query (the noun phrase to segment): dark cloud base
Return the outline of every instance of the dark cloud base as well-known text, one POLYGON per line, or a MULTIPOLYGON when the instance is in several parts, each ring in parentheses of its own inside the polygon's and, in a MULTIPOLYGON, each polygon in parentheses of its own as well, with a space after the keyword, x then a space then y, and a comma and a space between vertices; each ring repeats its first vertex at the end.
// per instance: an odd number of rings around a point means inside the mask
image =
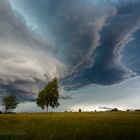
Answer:
POLYGON ((122 3, 125 5, 116 5, 117 11, 117 15, 116 13, 113 17, 109 18, 106 24, 100 33, 100 44, 94 53, 93 58, 94 62, 92 67, 88 68, 82 72, 81 70, 81 73, 76 73, 73 77, 73 75, 67 78, 63 83, 67 85, 67 89, 76 88, 82 87, 82 86, 91 84, 108 85, 112 85, 123 81, 129 78, 131 78, 137 75, 139 75, 139 51, 140 53, 139 44, 139 31, 135 31, 138 30, 140 26, 140 14, 139 16, 140 8, 140 2, 136 1, 133 3, 134 2, 130 2, 122 3), (134 38, 133 41, 132 40, 131 42, 132 38, 134 38))
POLYGON ((139 62, 140 58, 139 60, 140 48, 140 41, 139 43, 140 39, 140 30, 138 30, 135 34, 134 32, 133 39, 125 48, 123 52, 123 56, 122 61, 127 67, 135 72, 139 75, 140 75, 140 60, 139 62))

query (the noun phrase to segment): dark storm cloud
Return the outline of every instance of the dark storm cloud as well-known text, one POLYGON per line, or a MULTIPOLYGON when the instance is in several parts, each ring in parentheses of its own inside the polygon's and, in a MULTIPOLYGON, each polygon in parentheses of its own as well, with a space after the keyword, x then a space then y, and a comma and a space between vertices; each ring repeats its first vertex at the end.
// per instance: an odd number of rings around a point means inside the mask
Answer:
MULTIPOLYGON (((0 69, 1 89, 6 89, 5 92, 9 92, 12 91, 16 93, 20 92, 25 93, 23 99, 32 98, 33 93, 37 93, 40 87, 50 79, 56 77, 62 79, 62 85, 67 89, 78 88, 89 84, 110 85, 118 83, 126 79, 134 76, 139 73, 130 67, 126 68, 125 61, 121 62, 121 58, 124 53, 126 57, 124 48, 130 44, 134 33, 140 28, 140 2, 136 0, 131 1, 127 0, 103 0, 96 1, 96 5, 92 0, 19 0, 8 1, 0 0, 0 46, 1 44, 0 53, 0 69), (11 9, 10 2, 16 10, 11 9), (21 12, 22 15, 16 14, 21 12), (29 93, 29 97, 25 96, 29 93)), ((71 97, 62 94, 61 98, 66 99, 71 97)))
MULTIPOLYGON (((103 28, 100 34, 101 38, 100 41, 100 45, 96 50, 96 55, 94 58, 94 63, 92 68, 88 69, 81 74, 77 76, 76 74, 72 80, 72 75, 69 79, 69 81, 67 80, 63 83, 68 82, 67 85, 72 84, 70 83, 75 83, 73 87, 74 88, 78 86, 79 87, 93 83, 105 85, 110 85, 121 82, 122 81, 128 78, 136 76, 136 71, 132 71, 131 69, 126 68, 126 66, 121 64, 121 57, 123 54, 123 50, 130 42, 134 33, 140 28, 140 2, 136 1, 134 3, 132 2, 128 2, 122 3, 125 5, 116 5, 117 10, 117 14, 109 19, 108 21, 108 25, 103 28)), ((138 63, 138 56, 137 59, 131 60, 131 62, 137 61, 138 63)), ((139 66, 137 65, 134 66, 137 67, 137 70, 139 66)), ((132 57, 132 51, 131 54, 129 53, 132 57)), ((127 61, 127 56, 126 59, 127 61)))
POLYGON ((36 94, 41 87, 50 79, 51 79, 56 76, 57 77, 61 78, 61 77, 64 73, 63 69, 64 65, 60 62, 50 57, 50 56, 47 54, 53 50, 48 44, 48 42, 44 38, 39 35, 28 26, 25 20, 21 14, 15 10, 13 10, 8 1, 9 0, 1 0, 0 3, 0 87, 1 95, 10 94, 8 93, 16 94, 21 101, 27 100, 28 99, 30 100, 36 97, 36 94))
POLYGON ((99 33, 102 29, 105 23, 106 19, 112 16, 116 13, 116 8, 112 5, 106 4, 106 6, 101 6, 100 8, 88 3, 84 0, 49 0, 46 1, 42 0, 39 1, 35 0, 25 0, 21 2, 23 6, 20 6, 24 9, 26 8, 26 11, 24 10, 23 11, 33 23, 37 23, 39 26, 38 25, 38 30, 42 32, 43 34, 47 36, 49 31, 49 35, 51 39, 56 41, 57 53, 58 57, 67 64, 71 71, 72 72, 79 70, 79 67, 85 68, 90 66, 92 62, 91 57, 93 55, 94 51, 99 44, 99 42, 100 38, 99 33), (37 16, 33 16, 34 13, 37 16))
POLYGON ((40 46, 41 47, 48 47, 47 43, 38 35, 36 34, 28 28, 25 22, 25 20, 20 14, 20 13, 12 9, 8 1, 9 0, 1 0, 0 3, 0 38, 1 42, 4 41, 8 41, 17 42, 15 41, 22 43, 27 44, 34 47, 40 46))
MULTIPOLYGON (((4 89, 2 90, 4 91, 1 90, 1 96, 0 97, 10 94, 13 94, 17 96, 18 101, 23 102, 27 100, 29 101, 33 101, 34 97, 34 93, 29 92, 31 91, 26 91, 25 89, 18 87, 19 86, 14 84, 16 83, 10 83, 10 82, 6 84, 5 84, 1 82, 0 85, 0 89, 4 89)), ((24 84, 27 82, 22 83, 24 84)), ((31 83, 27 83, 30 84, 31 86, 31 83)))
POLYGON ((139 60, 140 48, 140 41, 139 43, 140 39, 140 30, 139 30, 134 34, 133 39, 125 48, 123 52, 122 61, 129 69, 131 69, 139 75, 140 75, 140 60, 139 62, 140 58, 139 60))

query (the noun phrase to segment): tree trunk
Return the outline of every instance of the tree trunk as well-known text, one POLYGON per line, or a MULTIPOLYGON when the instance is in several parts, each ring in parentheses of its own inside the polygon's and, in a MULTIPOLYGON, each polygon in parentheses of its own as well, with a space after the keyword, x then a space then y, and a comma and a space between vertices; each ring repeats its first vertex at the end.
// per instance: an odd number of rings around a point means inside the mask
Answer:
POLYGON ((46 106, 46 111, 48 114, 48 106, 46 106))
POLYGON ((8 111, 6 107, 5 108, 5 114, 7 114, 7 110, 8 111))
POLYGON ((7 114, 7 110, 5 110, 5 114, 7 114))

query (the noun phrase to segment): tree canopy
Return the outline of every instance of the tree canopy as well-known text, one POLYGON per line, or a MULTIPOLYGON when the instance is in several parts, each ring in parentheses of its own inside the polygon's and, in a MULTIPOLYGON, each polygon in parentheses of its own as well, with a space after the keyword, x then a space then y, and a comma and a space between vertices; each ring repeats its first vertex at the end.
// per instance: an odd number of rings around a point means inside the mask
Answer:
POLYGON ((5 112, 7 112, 9 110, 13 110, 17 107, 18 103, 15 95, 9 95, 4 97, 3 98, 3 104, 5 107, 5 112))
POLYGON ((37 105, 43 109, 44 110, 46 108, 48 112, 48 107, 51 106, 49 107, 55 108, 59 106, 59 101, 58 103, 59 95, 58 86, 58 82, 57 78, 54 78, 53 80, 48 83, 44 89, 39 92, 38 97, 36 101, 37 105))

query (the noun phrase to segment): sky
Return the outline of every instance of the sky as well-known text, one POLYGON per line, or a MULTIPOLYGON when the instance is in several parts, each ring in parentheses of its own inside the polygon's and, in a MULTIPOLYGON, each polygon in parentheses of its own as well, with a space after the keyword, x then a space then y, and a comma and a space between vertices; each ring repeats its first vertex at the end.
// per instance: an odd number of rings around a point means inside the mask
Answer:
POLYGON ((49 81, 55 77, 57 77, 59 81, 60 93, 60 106, 56 111, 70 110, 75 111, 79 109, 91 111, 103 107, 116 107, 121 109, 136 108, 140 108, 140 75, 140 23, 140 0, 57 0, 0 0, 0 98, 11 93, 16 95, 20 103, 16 111, 20 112, 37 111, 42 111, 36 105, 35 103, 38 93, 47 83, 49 81))

